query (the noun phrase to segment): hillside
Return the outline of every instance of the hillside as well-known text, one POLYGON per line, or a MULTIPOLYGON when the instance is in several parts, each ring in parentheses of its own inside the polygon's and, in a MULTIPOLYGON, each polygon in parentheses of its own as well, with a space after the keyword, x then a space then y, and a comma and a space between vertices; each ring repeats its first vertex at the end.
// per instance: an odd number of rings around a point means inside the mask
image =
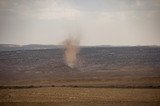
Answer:
POLYGON ((22 84, 26 84, 22 81, 28 81, 33 83, 31 84, 37 83, 42 83, 46 84, 57 83, 56 81, 61 81, 65 84, 73 84, 79 80, 78 84, 83 84, 88 81, 95 84, 106 84, 111 86, 113 85, 133 85, 135 84, 139 86, 145 85, 149 86, 153 85, 160 86, 160 48, 158 47, 82 47, 78 55, 78 59, 77 64, 75 68, 71 68, 66 65, 63 58, 64 54, 64 49, 60 48, 56 49, 27 50, 7 51, 0 51, 0 84, 2 85, 6 84, 10 84, 17 81, 22 82, 22 84))

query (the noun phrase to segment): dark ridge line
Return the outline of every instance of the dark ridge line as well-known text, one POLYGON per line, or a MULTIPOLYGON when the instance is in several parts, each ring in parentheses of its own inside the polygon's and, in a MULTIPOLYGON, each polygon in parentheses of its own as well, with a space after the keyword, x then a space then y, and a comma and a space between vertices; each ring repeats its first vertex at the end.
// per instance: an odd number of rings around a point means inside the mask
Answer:
POLYGON ((37 88, 52 87, 56 87, 71 88, 122 88, 126 89, 124 88, 137 89, 135 88, 144 89, 150 89, 148 88, 153 89, 160 89, 160 86, 84 86, 70 85, 65 85, 57 86, 53 85, 43 86, 36 86, 30 85, 32 86, 0 86, 0 89, 24 89, 37 88))

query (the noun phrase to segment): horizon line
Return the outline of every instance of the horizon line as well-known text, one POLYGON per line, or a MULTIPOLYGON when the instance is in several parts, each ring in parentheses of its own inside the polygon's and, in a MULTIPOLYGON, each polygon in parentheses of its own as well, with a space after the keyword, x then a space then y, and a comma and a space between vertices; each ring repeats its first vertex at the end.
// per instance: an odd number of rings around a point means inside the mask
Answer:
MULTIPOLYGON (((153 45, 155 44, 151 45, 138 45, 140 44, 134 45, 111 45, 105 44, 107 45, 104 44, 100 45, 78 45, 84 47, 86 46, 87 48, 87 46, 92 47, 97 47, 97 46, 101 47, 105 46, 103 47, 108 46, 120 47, 125 46, 160 46, 160 45, 153 45)), ((20 44, 6 43, 0 43, 0 45, 13 45, 23 47, 23 46, 32 45, 36 45, 49 46, 49 45, 52 46, 64 46, 61 44, 37 44, 39 43, 35 44, 37 43, 33 44, 35 43, 31 44, 33 43, 29 44, 20 44)))

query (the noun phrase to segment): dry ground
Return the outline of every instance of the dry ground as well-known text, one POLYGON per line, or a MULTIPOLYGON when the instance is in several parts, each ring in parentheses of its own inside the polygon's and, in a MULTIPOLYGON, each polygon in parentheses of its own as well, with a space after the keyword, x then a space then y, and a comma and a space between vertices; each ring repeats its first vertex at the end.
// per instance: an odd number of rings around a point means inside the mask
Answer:
POLYGON ((146 105, 150 106, 151 105, 156 105, 154 106, 160 105, 160 89, 152 89, 124 88, 82 88, 62 87, 41 87, 43 88, 39 88, 19 89, 1 89, 0 92, 0 99, 1 105, 34 105, 61 105, 74 105, 72 106, 79 105, 104 105, 108 104, 109 105, 127 105, 125 106, 132 105, 146 105), (17 103, 5 103, 7 102, 19 102, 17 103), (32 103, 35 102, 41 102, 40 104, 38 103, 32 103), (31 103, 26 103, 26 102, 30 102, 31 103))

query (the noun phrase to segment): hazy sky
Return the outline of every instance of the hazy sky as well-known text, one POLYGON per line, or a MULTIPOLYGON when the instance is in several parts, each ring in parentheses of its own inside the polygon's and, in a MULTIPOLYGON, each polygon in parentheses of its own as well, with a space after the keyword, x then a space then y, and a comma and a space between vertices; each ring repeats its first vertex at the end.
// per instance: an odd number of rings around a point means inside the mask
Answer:
POLYGON ((19 44, 59 44, 65 39, 69 36, 79 36, 82 45, 160 45, 160 0, 0 0, 0 43, 19 44))

